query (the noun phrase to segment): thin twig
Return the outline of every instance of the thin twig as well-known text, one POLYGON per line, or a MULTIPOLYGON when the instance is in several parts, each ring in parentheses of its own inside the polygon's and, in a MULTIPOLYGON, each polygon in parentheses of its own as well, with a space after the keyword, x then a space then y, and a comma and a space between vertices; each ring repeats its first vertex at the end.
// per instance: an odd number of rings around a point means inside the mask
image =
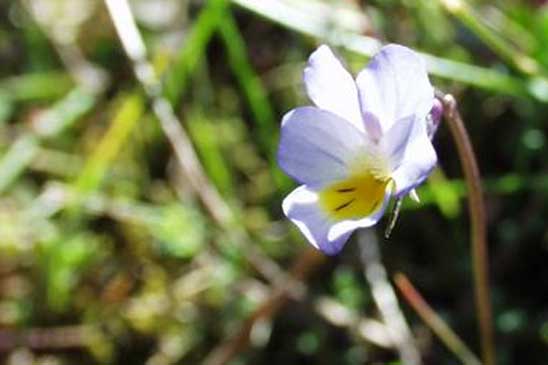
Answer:
MULTIPOLYGON (((55 19, 47 15, 50 12, 39 11, 40 7, 33 7, 30 0, 24 0, 20 2, 34 18, 37 24, 49 39, 60 59, 72 77, 86 92, 94 94, 99 94, 105 90, 110 80, 107 73, 99 66, 87 60, 81 48, 76 41, 78 31, 81 25, 87 16, 82 17, 61 33, 55 29, 56 24, 55 19)), ((80 9, 91 17, 93 10, 93 5, 88 9, 80 9)), ((52 3, 47 6, 53 6, 52 3)))
POLYGON ((389 282, 386 272, 381 260, 378 244, 378 239, 373 229, 362 229, 358 236, 360 252, 360 257, 362 262, 364 274, 371 288, 373 298, 380 312, 389 334, 399 355, 402 364, 409 365, 417 365, 421 364, 421 360, 420 355, 413 340, 411 332, 399 307, 395 293, 393 288, 389 282))
MULTIPOLYGON (((246 232, 236 225, 234 215, 230 208, 210 181, 203 169, 189 137, 181 124, 168 100, 163 96, 161 83, 153 67, 147 59, 147 51, 142 37, 138 29, 130 7, 127 0, 105 0, 110 15, 127 56, 132 62, 136 76, 143 86, 152 103, 153 110, 160 123, 161 128, 168 139, 174 151, 179 167, 188 180, 193 192, 197 194, 205 208, 216 223, 226 231, 233 244, 242 246, 243 242, 250 242, 246 232)), ((245 256, 257 271, 273 283, 281 284, 287 280, 287 275, 275 262, 263 254, 253 245, 247 245, 241 249, 245 256)), ((297 285, 288 285, 294 289, 297 285)))
MULTIPOLYGON (((335 46, 339 46, 349 51, 369 57, 377 53, 382 46, 381 42, 375 38, 358 34, 335 24, 331 15, 325 16, 320 16, 316 13, 301 11, 295 5, 296 1, 266 0, 231 0, 231 2, 245 9, 255 13, 291 30, 328 43, 335 46)), ((426 63, 429 74, 443 78, 456 81, 486 89, 518 96, 529 95, 536 99, 542 99, 539 95, 531 92, 522 81, 516 78, 491 69, 470 64, 458 62, 424 53, 420 53, 426 63)))
POLYGON ((162 95, 160 81, 153 67, 147 59, 146 47, 136 24, 127 0, 105 0, 109 12, 125 51, 128 56, 133 63, 136 76, 143 85, 147 94, 152 100, 154 112, 159 120, 161 127, 173 148, 180 166, 193 188, 212 217, 217 223, 226 224, 231 218, 230 210, 215 188, 209 182, 203 170, 189 138, 181 125, 170 104, 162 95))
POLYGON ((333 325, 346 328, 349 331, 363 340, 383 348, 392 349, 395 347, 391 337, 388 332, 386 325, 378 320, 361 316, 336 300, 328 297, 321 297, 316 300, 315 305, 316 312, 333 325))
POLYGON ((482 350, 482 358, 484 365, 495 365, 495 355, 492 324, 492 318, 488 272, 487 223, 480 173, 472 146, 462 118, 458 110, 455 98, 451 95, 442 93, 438 91, 435 96, 444 104, 444 115, 457 148, 460 161, 462 165, 469 194, 469 209, 471 225, 471 246, 475 290, 482 350))
POLYGON ((466 365, 482 365, 476 356, 447 324, 428 304, 405 275, 401 273, 397 273, 394 277, 394 282, 406 300, 421 318, 449 349, 466 365))

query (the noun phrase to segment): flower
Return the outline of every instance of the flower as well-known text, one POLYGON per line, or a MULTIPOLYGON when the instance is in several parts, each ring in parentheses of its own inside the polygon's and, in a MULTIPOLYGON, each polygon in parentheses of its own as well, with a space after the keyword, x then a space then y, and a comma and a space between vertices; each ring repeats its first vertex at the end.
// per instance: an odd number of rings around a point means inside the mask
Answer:
POLYGON ((397 45, 386 45, 358 75, 355 81, 327 46, 321 45, 310 57, 304 72, 304 82, 307 94, 315 105, 299 107, 290 111, 283 117, 278 153, 278 164, 287 174, 302 184, 285 198, 282 205, 285 215, 297 226, 312 245, 330 256, 340 251, 354 230, 375 225, 383 214, 391 197, 399 198, 411 193, 413 198, 415 188, 425 180, 437 162, 437 157, 427 132, 426 120, 434 102, 434 93, 422 59, 410 49, 397 45))

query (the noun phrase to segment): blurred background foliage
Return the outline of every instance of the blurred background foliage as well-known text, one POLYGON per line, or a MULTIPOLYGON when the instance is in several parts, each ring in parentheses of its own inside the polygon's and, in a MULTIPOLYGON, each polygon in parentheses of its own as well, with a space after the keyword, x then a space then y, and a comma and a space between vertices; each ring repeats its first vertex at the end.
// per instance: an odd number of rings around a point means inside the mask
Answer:
MULTIPOLYGON (((311 262, 298 260, 308 248, 303 238, 281 215, 280 200, 295 185, 278 170, 275 159, 279 121, 284 111, 307 103, 300 77, 306 57, 321 41, 333 44, 355 72, 362 68, 378 41, 402 43, 425 53, 435 86, 456 96, 477 152, 487 194, 493 299, 499 364, 548 364, 548 236, 545 223, 548 216, 546 120, 548 113, 548 8, 543 1, 417 0, 344 1, 290 0, 132 0, 131 5, 165 94, 192 141, 211 186, 218 190, 231 218, 222 222, 205 206, 180 167, 115 32, 103 1, 96 0, 5 0, 0 5, 0 361, 7 364, 214 364, 212 354, 235 336, 248 318, 279 288, 293 286, 285 272, 293 265, 306 290, 251 327, 249 346, 241 347, 230 364, 396 364, 398 358, 386 343, 372 343, 357 324, 379 318, 352 241, 338 257, 311 262)), ((392 237, 381 248, 388 272, 405 271, 436 310, 475 352, 479 352, 471 284, 466 193, 453 143, 443 125, 435 140, 440 159, 439 168, 419 191, 423 203, 407 202, 392 237)), ((405 302, 401 302, 426 364, 456 364, 456 358, 435 338, 405 302)))

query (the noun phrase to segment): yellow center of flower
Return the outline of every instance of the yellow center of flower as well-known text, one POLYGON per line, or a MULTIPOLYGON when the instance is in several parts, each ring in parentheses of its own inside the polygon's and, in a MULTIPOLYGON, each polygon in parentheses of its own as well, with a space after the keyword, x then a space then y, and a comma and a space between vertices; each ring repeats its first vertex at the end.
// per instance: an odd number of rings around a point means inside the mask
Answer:
POLYGON ((354 175, 345 180, 333 184, 324 189, 320 194, 319 200, 321 205, 331 218, 338 220, 362 218, 372 214, 382 206, 387 186, 392 180, 388 177, 383 177, 375 176, 370 173, 363 173, 359 175, 354 175))
POLYGON ((325 188, 319 193, 319 200, 320 204, 330 217, 335 220, 358 219, 368 216, 376 212, 382 206, 387 188, 390 188, 393 183, 388 163, 384 157, 376 150, 374 146, 369 146, 369 154, 360 154, 353 162, 350 169, 351 173, 347 179, 333 183, 325 188))

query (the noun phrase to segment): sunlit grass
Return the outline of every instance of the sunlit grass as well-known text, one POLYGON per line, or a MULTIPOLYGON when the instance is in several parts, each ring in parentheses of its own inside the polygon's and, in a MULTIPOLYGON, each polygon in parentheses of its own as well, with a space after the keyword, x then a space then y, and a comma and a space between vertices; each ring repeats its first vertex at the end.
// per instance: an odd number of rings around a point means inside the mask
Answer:
MULTIPOLYGON (((160 84, 158 94, 167 98, 205 173, 205 185, 196 184, 182 169, 143 85, 138 81, 101 0, 80 16, 87 21, 67 31, 65 43, 16 0, 0 4, 0 165, 0 357, 9 364, 29 363, 60 363, 165 364, 214 362, 238 332, 248 339, 230 355, 236 364, 319 363, 339 364, 390 363, 397 358, 371 297, 370 286, 363 278, 355 242, 351 242, 340 257, 326 260, 308 249, 304 240, 282 216, 280 202, 293 185, 278 168, 275 155, 281 115, 306 100, 300 78, 307 56, 319 43, 328 43, 347 58, 356 72, 383 43, 396 42, 418 49, 425 58, 435 86, 457 97, 478 158, 487 204, 495 320, 502 332, 497 348, 499 364, 545 364, 547 345, 544 291, 548 178, 545 165, 546 135, 548 8, 535 2, 429 1, 351 1, 289 0, 134 1, 131 5, 160 84), (91 65, 108 77, 93 91, 74 75, 81 65, 91 65), (200 193, 200 188, 217 190, 228 218, 221 220, 200 193), (525 313, 508 325, 513 313, 525 313), (245 327, 258 317, 257 326, 245 327)), ((427 301, 469 346, 477 352, 468 251, 468 218, 464 203, 468 193, 451 140, 443 124, 434 143, 439 153, 439 167, 418 191, 422 203, 404 200, 402 213, 390 239, 380 245, 387 272, 402 270, 419 286, 427 301)), ((422 328, 419 319, 402 304, 424 357, 438 364, 452 364, 456 360, 422 328)), ((73 14, 60 6, 57 26, 73 14)), ((39 0, 48 8, 53 1, 39 0)))

